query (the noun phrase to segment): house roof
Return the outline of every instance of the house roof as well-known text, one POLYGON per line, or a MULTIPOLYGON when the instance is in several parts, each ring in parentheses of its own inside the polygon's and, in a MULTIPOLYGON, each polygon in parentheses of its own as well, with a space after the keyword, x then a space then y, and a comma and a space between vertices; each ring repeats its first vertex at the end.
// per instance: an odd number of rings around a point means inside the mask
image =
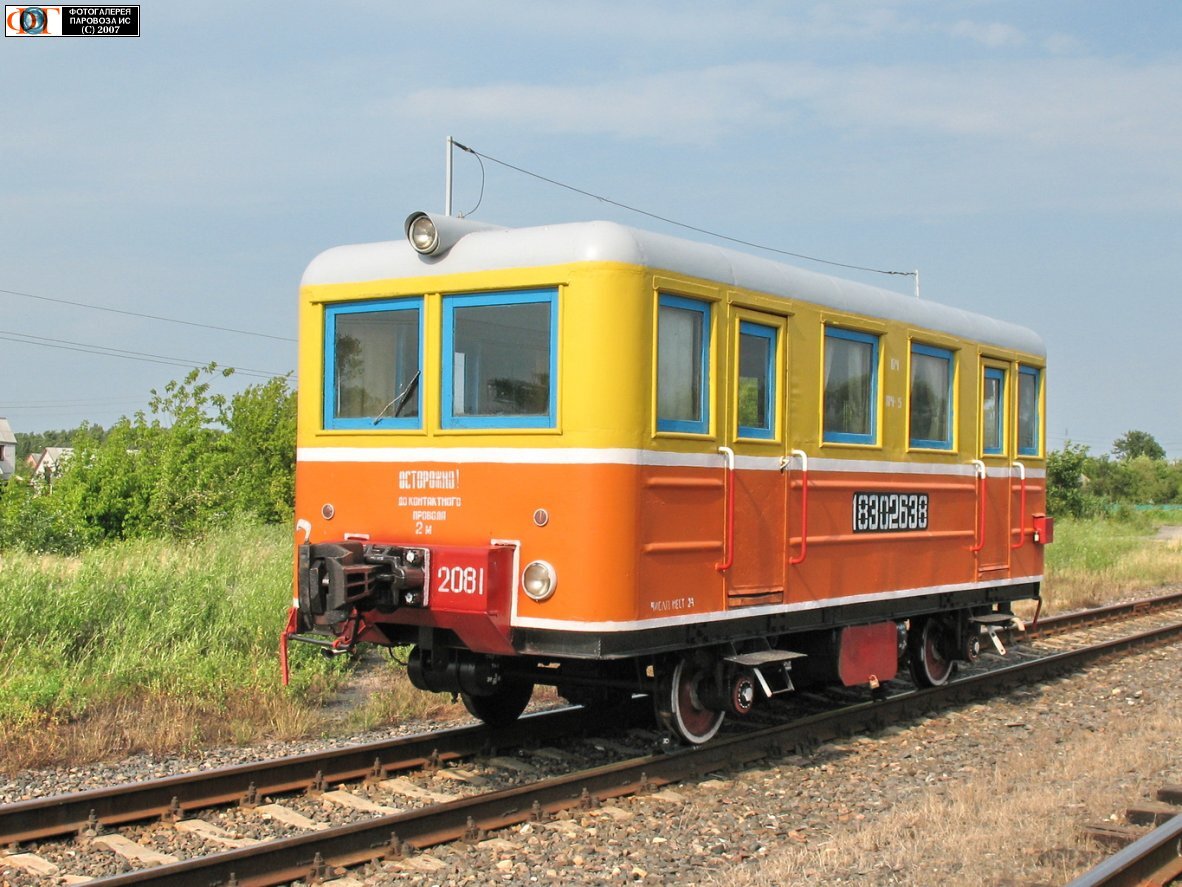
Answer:
POLYGON ((16 444, 16 438, 7 419, 0 416, 0 444, 16 444))

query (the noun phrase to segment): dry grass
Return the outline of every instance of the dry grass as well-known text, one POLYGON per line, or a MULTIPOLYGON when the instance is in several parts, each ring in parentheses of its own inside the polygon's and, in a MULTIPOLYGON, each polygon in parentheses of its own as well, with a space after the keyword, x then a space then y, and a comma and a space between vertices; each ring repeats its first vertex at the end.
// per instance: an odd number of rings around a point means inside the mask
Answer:
POLYGON ((322 728, 329 732, 353 732, 375 729, 412 720, 445 720, 466 716, 463 706, 448 694, 428 693, 416 689, 411 683, 403 665, 388 660, 372 648, 361 654, 355 671, 320 712, 322 728))
POLYGON ((79 717, 62 720, 47 715, 34 722, 0 724, 0 760, 6 773, 27 769, 117 759, 140 753, 163 755, 197 752, 203 747, 240 744, 267 739, 289 740, 317 733, 323 720, 320 714, 291 698, 277 694, 244 693, 218 705, 149 693, 101 701, 79 717))
MULTIPOLYGON (((824 842, 789 846, 770 856, 756 871, 741 870, 719 881, 726 887, 762 887, 818 883, 940 885, 962 883, 1045 885, 1065 883, 1096 862, 1104 852, 1088 845, 1082 837, 1081 824, 1114 819, 1126 804, 1149 796, 1166 778, 1176 779, 1182 750, 1182 711, 1175 701, 1151 705, 1132 704, 1111 713, 1102 726, 1060 732, 1052 718, 1043 718, 1031 733, 1013 741, 999 760, 984 758, 971 778, 937 783, 893 807, 866 819, 858 830, 843 829, 824 842)), ((1115 710, 1126 702, 1124 688, 1113 688, 1115 710)), ((898 750, 879 749, 887 757, 898 750)))

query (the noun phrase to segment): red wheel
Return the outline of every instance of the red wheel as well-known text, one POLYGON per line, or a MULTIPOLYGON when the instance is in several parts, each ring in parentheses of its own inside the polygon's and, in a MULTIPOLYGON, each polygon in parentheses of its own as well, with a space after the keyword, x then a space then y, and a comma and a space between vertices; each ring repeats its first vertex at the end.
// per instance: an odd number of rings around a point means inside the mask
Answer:
POLYGON ((705 707, 699 698, 698 687, 702 680, 709 676, 707 671, 688 658, 681 658, 672 671, 659 675, 654 701, 658 719, 665 727, 686 742, 696 745, 708 742, 718 731, 725 717, 725 712, 705 707))
POLYGON ((907 637, 910 670, 914 681, 921 688, 941 686, 947 682, 954 671, 955 662, 946 652, 949 648, 948 640, 945 636, 947 632, 940 621, 934 618, 924 618, 920 620, 914 618, 907 637))

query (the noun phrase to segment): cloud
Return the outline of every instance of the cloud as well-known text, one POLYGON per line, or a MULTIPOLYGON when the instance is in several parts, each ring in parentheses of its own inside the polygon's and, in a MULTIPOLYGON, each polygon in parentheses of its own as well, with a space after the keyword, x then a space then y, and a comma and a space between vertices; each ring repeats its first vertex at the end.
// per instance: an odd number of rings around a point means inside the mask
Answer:
POLYGON ((509 82, 423 89, 392 100, 393 111, 420 119, 442 116, 455 120, 497 122, 513 129, 545 133, 610 135, 622 139, 649 139, 674 143, 718 143, 737 132, 762 132, 791 121, 828 128, 849 127, 932 136, 1002 140, 1016 145, 1073 150, 1091 146, 1122 151, 1134 156, 1182 150, 1182 122, 1167 106, 1182 90, 1182 63, 1166 62, 1136 66, 1113 61, 1080 59, 1041 59, 1028 61, 987 62, 957 67, 913 65, 831 65, 785 62, 743 63, 607 78, 593 82, 551 85, 509 82))
POLYGON ((841 121, 854 125, 1007 141, 1014 145, 1070 151, 1101 149, 1141 158, 1182 150, 1182 121, 1166 107, 1182 88, 1182 63, 1161 63, 1133 66, 1110 61, 1070 59, 988 64, 965 70, 906 67, 867 69, 852 72, 825 97, 831 113, 841 121))
POLYGON ((876 194, 890 206, 906 200, 936 214, 978 212, 1003 204, 1034 209, 1177 211, 1182 208, 1182 119, 1168 106, 1182 91, 1182 61, 1147 62, 1067 57, 1008 60, 980 59, 958 64, 824 64, 809 62, 751 62, 592 79, 560 85, 513 82, 425 89, 389 100, 370 110, 372 116, 414 122, 414 126, 496 142, 500 132, 512 141, 576 137, 593 143, 606 138, 624 150, 667 151, 688 157, 725 148, 728 156, 754 158, 767 151, 807 161, 811 171, 860 194, 876 194))
POLYGON ((393 112, 419 118, 443 115, 463 121, 494 121, 550 133, 610 135, 622 139, 651 139, 681 143, 716 143, 737 129, 766 128, 793 114, 793 102, 805 103, 818 92, 817 73, 804 66, 792 70, 774 64, 738 64, 658 73, 561 86, 514 83, 426 89, 395 100, 393 112))
POLYGON ((955 23, 949 28, 949 32, 952 36, 971 40, 989 48, 1010 48, 1023 46, 1028 42, 1025 34, 1013 26, 998 22, 984 23, 963 20, 955 23))

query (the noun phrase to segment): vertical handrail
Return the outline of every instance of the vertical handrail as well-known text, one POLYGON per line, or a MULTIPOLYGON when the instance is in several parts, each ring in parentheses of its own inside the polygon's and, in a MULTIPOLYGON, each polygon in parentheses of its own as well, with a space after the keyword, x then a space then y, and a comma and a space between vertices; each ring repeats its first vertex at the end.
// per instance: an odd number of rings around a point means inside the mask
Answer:
POLYGON ((795 449, 791 451, 791 456, 797 456, 801 459, 802 467, 801 518, 801 546, 799 555, 788 560, 789 565, 797 565, 803 563, 807 556, 808 516, 808 458, 805 452, 799 449, 795 449))
POLYGON ((1017 544, 1011 543, 1011 550, 1016 550, 1022 547, 1024 543, 1026 534, 1025 528, 1026 524, 1026 510, 1027 494, 1026 471, 1024 463, 1016 461, 1012 464, 1018 468, 1021 481, 1020 504, 1020 514, 1018 526, 1018 534, 1019 538, 1017 544))
POLYGON ((974 546, 970 548, 970 552, 977 553, 984 549, 985 541, 985 493, 986 467, 982 460, 971 460, 975 470, 977 493, 977 508, 978 512, 977 531, 980 541, 975 540, 974 546))
POLYGON ((733 566, 734 556, 734 481, 735 453, 729 446, 719 446, 718 451, 724 458, 724 484, 725 516, 723 554, 723 560, 715 564, 715 569, 719 572, 724 572, 733 566))

